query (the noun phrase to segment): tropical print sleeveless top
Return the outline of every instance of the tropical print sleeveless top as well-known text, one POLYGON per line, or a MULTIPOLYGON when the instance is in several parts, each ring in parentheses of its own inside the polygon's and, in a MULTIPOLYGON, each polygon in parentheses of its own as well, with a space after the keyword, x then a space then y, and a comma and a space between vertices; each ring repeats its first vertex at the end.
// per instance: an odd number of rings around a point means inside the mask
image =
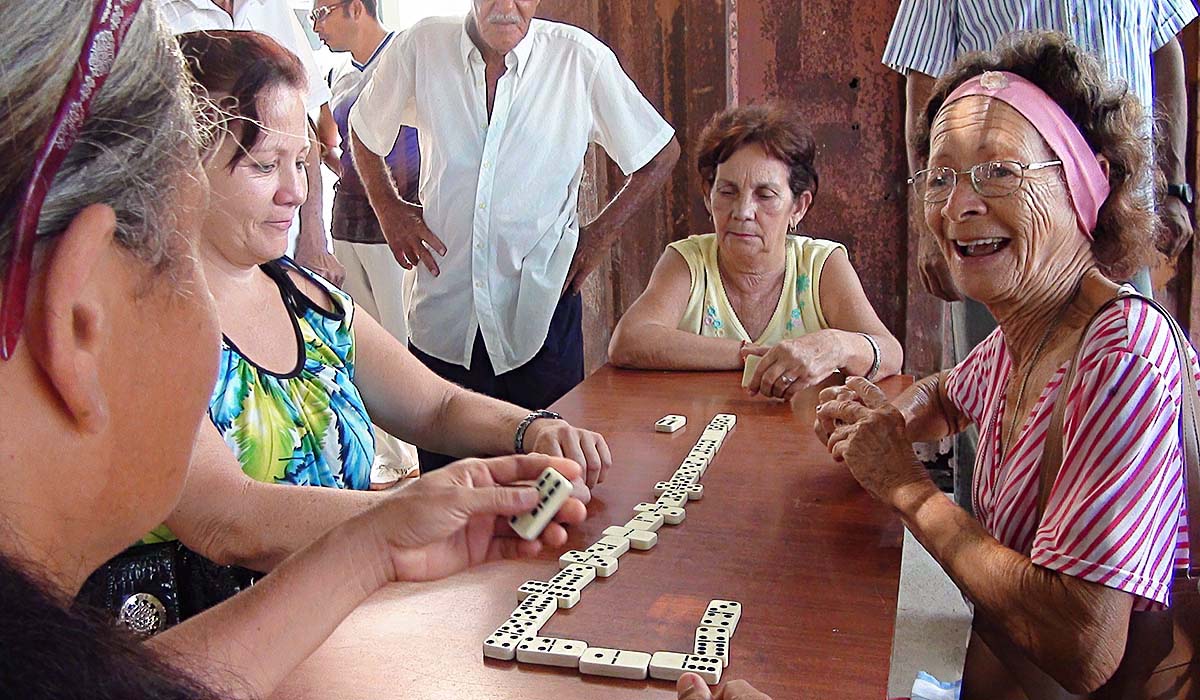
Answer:
MULTIPOLYGON (((371 423, 360 395, 353 382, 355 354, 353 330, 354 303, 346 293, 285 257, 260 267, 275 282, 291 318, 298 348, 298 365, 285 375, 268 371, 243 354, 229 338, 223 336, 218 377, 209 403, 209 416, 247 475, 261 482, 368 490, 375 449, 371 423), (288 276, 288 271, 297 271, 329 294, 335 310, 330 312, 303 294, 288 276)), ((162 526, 143 541, 152 542, 175 538, 162 526)))
POLYGON ((787 236, 784 283, 778 304, 767 326, 758 338, 751 338, 739 320, 725 292, 718 266, 718 241, 716 233, 692 236, 669 244, 687 263, 691 276, 691 290, 688 303, 677 329, 704 336, 736 339, 759 345, 766 346, 829 327, 822 313, 819 297, 820 278, 826 260, 836 250, 846 250, 843 245, 834 241, 791 235, 787 236))

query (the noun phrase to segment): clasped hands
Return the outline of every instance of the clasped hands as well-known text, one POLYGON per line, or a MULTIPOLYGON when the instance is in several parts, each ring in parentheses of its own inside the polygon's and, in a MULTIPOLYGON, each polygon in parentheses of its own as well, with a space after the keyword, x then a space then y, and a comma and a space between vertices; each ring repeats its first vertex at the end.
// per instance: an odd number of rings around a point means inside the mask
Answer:
POLYGON ((882 503, 897 507, 899 494, 907 487, 917 485, 926 486, 931 483, 926 471, 914 455, 911 441, 907 438, 905 418, 876 385, 861 377, 850 377, 844 386, 826 388, 819 393, 814 430, 835 460, 844 463, 861 486, 882 503))

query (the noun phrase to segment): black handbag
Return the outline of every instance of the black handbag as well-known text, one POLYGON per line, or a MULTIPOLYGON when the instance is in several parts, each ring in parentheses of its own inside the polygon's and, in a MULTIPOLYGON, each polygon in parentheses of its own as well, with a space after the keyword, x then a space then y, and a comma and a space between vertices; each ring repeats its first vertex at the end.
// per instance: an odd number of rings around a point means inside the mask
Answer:
POLYGON ((219 565, 186 547, 176 540, 171 542, 134 545, 107 562, 89 576, 76 599, 76 604, 106 610, 117 626, 125 628, 139 636, 147 637, 162 631, 227 599, 251 585, 263 575, 241 567, 219 565))

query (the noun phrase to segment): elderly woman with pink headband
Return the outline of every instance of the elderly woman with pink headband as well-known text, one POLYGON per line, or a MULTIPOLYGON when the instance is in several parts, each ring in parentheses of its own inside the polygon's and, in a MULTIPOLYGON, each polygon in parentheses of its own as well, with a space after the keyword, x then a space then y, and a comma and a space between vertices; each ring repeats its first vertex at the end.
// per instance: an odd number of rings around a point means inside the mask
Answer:
POLYGON ((926 167, 910 179, 958 287, 987 306, 1000 326, 958 366, 917 383, 890 403, 865 379, 823 392, 816 431, 867 491, 895 510, 974 606, 974 622, 964 670, 963 698, 1175 698, 1200 693, 1200 666, 1193 657, 1200 631, 1196 585, 1184 576, 1191 562, 1185 514, 1185 472, 1193 481, 1180 427, 1181 413, 1196 397, 1184 380, 1199 371, 1190 344, 1175 341, 1170 318, 1150 302, 1118 286, 1152 251, 1157 224, 1146 196, 1150 151, 1140 107, 1124 87, 1107 83, 1099 66, 1057 33, 1017 36, 997 52, 966 55, 936 84, 924 119, 926 167), (975 519, 939 492, 914 457, 911 443, 948 437, 972 424, 981 431, 972 492, 975 519))

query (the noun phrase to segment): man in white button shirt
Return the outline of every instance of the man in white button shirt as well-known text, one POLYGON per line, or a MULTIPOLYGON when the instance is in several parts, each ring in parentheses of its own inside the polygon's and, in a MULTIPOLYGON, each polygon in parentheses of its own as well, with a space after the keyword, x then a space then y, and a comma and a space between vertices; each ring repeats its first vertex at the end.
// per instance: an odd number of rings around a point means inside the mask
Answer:
MULTIPOLYGON (((578 290, 638 206, 663 184, 679 156, 674 132, 627 77, 612 51, 581 28, 532 19, 540 0, 475 0, 467 18, 433 18, 416 24, 390 45, 350 114, 353 151, 358 170, 394 255, 406 269, 420 264, 409 319, 411 346, 415 355, 441 376, 471 389, 533 409, 543 409, 583 379, 582 306, 578 290), (628 177, 625 186, 594 221, 580 225, 576 208, 585 152, 592 142, 599 143, 628 177), (422 208, 399 199, 381 157, 391 149, 402 124, 420 131, 422 208)), ((422 472, 441 466, 450 458, 421 452, 422 472)))
MULTIPOLYGON (((256 31, 268 35, 301 59, 307 73, 309 88, 306 106, 309 111, 328 111, 331 93, 318 66, 307 36, 287 0, 158 0, 162 16, 175 34, 206 30, 239 30, 256 31)), ((336 283, 341 283, 344 270, 333 255, 328 253, 322 214, 322 192, 320 168, 320 149, 312 148, 308 158, 308 197, 300 212, 300 231, 296 243, 295 259, 301 264, 336 283)), ((332 147, 336 134, 328 138, 326 145, 332 147)))

